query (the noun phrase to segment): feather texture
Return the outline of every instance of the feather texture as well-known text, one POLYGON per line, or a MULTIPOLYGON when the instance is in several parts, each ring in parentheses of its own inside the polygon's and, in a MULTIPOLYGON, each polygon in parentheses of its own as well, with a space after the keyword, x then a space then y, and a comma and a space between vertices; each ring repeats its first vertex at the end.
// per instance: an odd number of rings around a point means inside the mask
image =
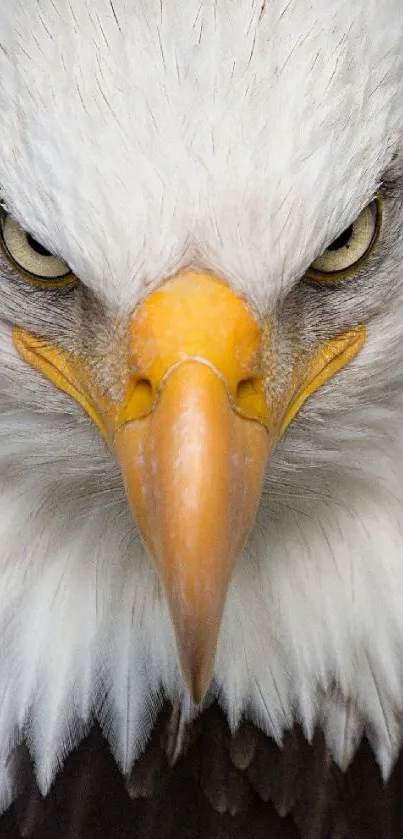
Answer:
POLYGON ((322 736, 317 732, 309 746, 298 727, 286 734, 281 748, 250 724, 242 724, 235 736, 231 734, 221 711, 214 705, 187 731, 184 753, 172 767, 167 757, 171 711, 166 707, 160 717, 145 752, 125 779, 120 775, 99 729, 94 729, 68 761, 47 798, 41 798, 27 753, 22 748, 14 758, 13 771, 19 775, 20 793, 14 805, 0 820, 0 839, 52 839, 57 834, 62 839, 117 839, 122 837, 180 839, 191 836, 200 839, 262 839, 268 835, 274 839, 400 839, 403 828, 403 812, 400 792, 403 780, 403 758, 399 760, 389 781, 385 787, 367 742, 362 744, 348 772, 344 775, 333 762, 322 736))
MULTIPOLYGON (((260 815, 293 837, 338 836, 359 835, 358 777, 361 770, 367 785, 365 804, 383 799, 373 823, 393 837, 397 804, 390 797, 401 768, 393 769, 402 743, 403 659, 402 471, 403 447, 402 257, 403 12, 400 0, 352 2, 324 0, 188 0, 184 3, 70 0, 9 0, 0 7, 0 187, 3 204, 27 230, 71 265, 83 283, 72 294, 50 295, 29 288, 0 257, 0 809, 15 806, 4 818, 4 836, 18 818, 22 833, 47 836, 62 806, 66 836, 114 829, 114 809, 98 809, 104 779, 120 804, 128 833, 137 813, 146 834, 160 824, 154 810, 126 801, 118 773, 98 732, 70 759, 68 755, 98 723, 133 796, 149 793, 160 773, 168 772, 168 804, 175 800, 176 776, 206 809, 200 829, 189 798, 182 817, 189 836, 223 822, 211 812, 242 809, 254 794, 275 804, 285 821, 279 822, 274 808, 256 804, 256 837, 260 815), (209 702, 218 698, 233 733, 244 718, 257 727, 235 737, 226 764, 228 733, 218 713, 202 738, 222 744, 216 760, 208 743, 196 761, 205 798, 183 766, 171 775, 154 739, 143 761, 137 764, 165 698, 181 709, 170 752, 177 753, 185 727, 201 710, 188 707, 163 594, 128 509, 116 464, 92 425, 71 400, 21 362, 14 350, 10 332, 14 323, 72 347, 104 347, 144 295, 176 269, 189 263, 218 271, 262 317, 275 317, 278 366, 287 368, 289 347, 297 328, 306 340, 363 322, 368 336, 359 358, 309 401, 274 452, 256 525, 233 578, 225 610, 209 702), (376 251, 354 280, 320 293, 301 280, 310 263, 381 189, 384 221, 376 251), (379 773, 362 738, 370 744, 390 791, 383 793, 379 773), (67 768, 47 800, 42 801, 65 759, 67 768)), ((178 835, 173 807, 165 813, 164 829, 178 835)), ((250 816, 239 815, 242 830, 252 829, 250 816)), ((222 816, 235 837, 236 821, 222 816)))

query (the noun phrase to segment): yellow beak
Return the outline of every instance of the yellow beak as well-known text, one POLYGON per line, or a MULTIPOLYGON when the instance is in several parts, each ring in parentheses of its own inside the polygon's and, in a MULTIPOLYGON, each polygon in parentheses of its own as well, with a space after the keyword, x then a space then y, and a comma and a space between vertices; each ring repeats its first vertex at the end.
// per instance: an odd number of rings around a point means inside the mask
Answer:
POLYGON ((131 323, 129 350, 132 368, 139 371, 142 405, 134 382, 131 396, 124 402, 124 422, 119 421, 114 433, 114 446, 122 471, 127 493, 145 543, 159 570, 166 591, 183 672, 194 699, 200 701, 211 681, 218 635, 227 591, 234 565, 254 519, 260 496, 269 447, 268 414, 260 368, 260 330, 253 316, 229 288, 211 276, 186 272, 167 283, 140 306, 131 323))
POLYGON ((115 437, 116 453, 121 466, 128 497, 137 519, 144 541, 160 572, 168 599, 183 672, 194 699, 200 701, 211 680, 218 634, 227 590, 235 563, 254 518, 260 495, 269 445, 269 437, 263 425, 239 416, 232 408, 225 385, 216 371, 202 363, 193 361, 183 363, 171 372, 164 384, 156 410, 146 419, 126 424, 120 428, 115 437))
POLYGON ((187 271, 176 276, 148 297, 136 310, 130 324, 128 347, 128 379, 122 398, 113 400, 100 391, 86 362, 16 327, 13 341, 22 358, 79 401, 104 434, 121 467, 126 491, 146 546, 159 571, 165 589, 175 633, 182 671, 194 700, 201 701, 211 681, 220 626, 231 575, 257 512, 269 451, 305 397, 356 354, 365 339, 361 329, 340 337, 336 350, 328 345, 310 361, 309 370, 297 371, 281 405, 268 407, 261 354, 262 334, 258 323, 244 302, 223 283, 210 275, 187 271))

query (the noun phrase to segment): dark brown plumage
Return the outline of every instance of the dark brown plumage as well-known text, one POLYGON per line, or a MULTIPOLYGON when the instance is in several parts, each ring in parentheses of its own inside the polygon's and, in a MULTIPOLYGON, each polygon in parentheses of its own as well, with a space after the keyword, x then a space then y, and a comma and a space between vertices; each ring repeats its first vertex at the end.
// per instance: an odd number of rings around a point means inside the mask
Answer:
POLYGON ((185 754, 171 767, 168 758, 172 711, 167 707, 160 716, 147 749, 126 780, 121 776, 99 729, 95 728, 77 750, 68 758, 49 795, 43 800, 36 786, 32 766, 27 751, 20 749, 15 756, 15 771, 23 779, 20 793, 15 803, 0 821, 0 839, 130 839, 276 839, 400 839, 403 833, 403 756, 399 759, 388 784, 384 787, 378 768, 367 743, 363 742, 345 776, 334 764, 319 732, 309 746, 298 727, 286 735, 282 750, 253 726, 245 723, 232 738, 220 708, 213 706, 187 732, 185 754))

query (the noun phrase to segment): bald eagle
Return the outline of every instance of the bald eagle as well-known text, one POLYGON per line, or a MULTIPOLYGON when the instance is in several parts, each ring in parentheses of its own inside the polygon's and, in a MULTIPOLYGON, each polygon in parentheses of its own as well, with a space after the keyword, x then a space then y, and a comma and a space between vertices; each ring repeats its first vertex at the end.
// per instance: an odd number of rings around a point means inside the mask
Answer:
POLYGON ((194 837, 302 839, 402 837, 403 703, 403 5, 397 0, 9 0, 0 7, 0 831, 1 837, 194 837))

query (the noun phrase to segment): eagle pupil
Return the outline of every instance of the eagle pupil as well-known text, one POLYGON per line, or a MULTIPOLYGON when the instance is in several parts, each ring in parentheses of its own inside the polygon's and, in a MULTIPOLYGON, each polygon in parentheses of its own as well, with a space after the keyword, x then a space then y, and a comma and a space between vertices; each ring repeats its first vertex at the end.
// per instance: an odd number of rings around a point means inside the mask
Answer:
POLYGON ((329 245, 328 250, 331 251, 335 251, 349 245, 348 244, 353 234, 353 225, 350 225, 347 229, 329 245))
POLYGON ((29 234, 27 234, 27 240, 31 248, 37 253, 42 256, 49 257, 51 256, 51 253, 43 246, 39 243, 29 234))

